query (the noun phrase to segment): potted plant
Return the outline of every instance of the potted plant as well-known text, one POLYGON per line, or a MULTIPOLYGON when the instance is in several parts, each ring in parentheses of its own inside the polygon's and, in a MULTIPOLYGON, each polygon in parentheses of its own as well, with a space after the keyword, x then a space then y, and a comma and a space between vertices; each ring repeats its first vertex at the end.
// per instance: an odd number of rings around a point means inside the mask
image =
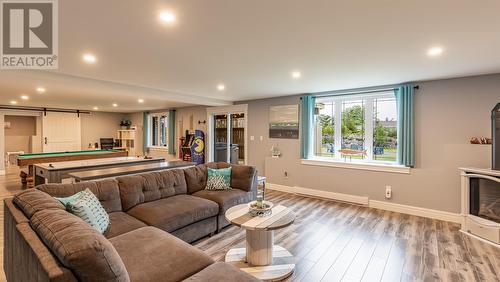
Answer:
POLYGON ((121 128, 124 129, 130 129, 131 123, 131 121, 129 120, 125 120, 125 119, 121 121, 120 124, 121 128))

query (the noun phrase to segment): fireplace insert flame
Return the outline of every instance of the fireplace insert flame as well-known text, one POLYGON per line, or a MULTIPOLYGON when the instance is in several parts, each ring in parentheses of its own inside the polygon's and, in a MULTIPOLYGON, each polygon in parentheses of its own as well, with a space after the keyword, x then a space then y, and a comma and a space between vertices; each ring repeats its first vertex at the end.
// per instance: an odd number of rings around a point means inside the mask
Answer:
POLYGON ((470 178, 470 213, 479 217, 499 223, 500 223, 500 183, 489 179, 481 178, 470 178))

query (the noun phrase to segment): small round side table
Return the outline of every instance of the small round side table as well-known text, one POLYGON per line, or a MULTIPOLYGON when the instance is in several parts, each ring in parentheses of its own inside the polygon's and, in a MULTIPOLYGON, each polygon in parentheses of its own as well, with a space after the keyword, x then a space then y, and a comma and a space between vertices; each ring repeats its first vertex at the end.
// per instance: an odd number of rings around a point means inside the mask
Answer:
POLYGON ((233 224, 246 230, 246 248, 234 248, 228 251, 225 257, 225 261, 232 264, 259 279, 266 281, 277 281, 285 279, 292 274, 295 268, 294 259, 293 255, 287 250, 280 246, 274 245, 274 230, 280 229, 291 225, 295 219, 294 213, 287 207, 281 205, 273 206, 271 215, 260 217, 253 217, 248 213, 249 209, 248 204, 241 204, 228 209, 225 214, 226 219, 233 224))

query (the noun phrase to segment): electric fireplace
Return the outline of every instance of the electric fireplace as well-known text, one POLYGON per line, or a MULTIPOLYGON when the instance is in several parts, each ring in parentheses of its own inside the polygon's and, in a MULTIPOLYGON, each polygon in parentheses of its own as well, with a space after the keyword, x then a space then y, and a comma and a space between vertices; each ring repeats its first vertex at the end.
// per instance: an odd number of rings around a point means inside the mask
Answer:
POLYGON ((460 168, 461 172, 462 193, 461 214, 463 219, 461 231, 468 233, 481 238, 500 246, 500 171, 496 170, 472 168, 460 168))
POLYGON ((480 217, 484 219, 493 221, 500 224, 500 183, 495 180, 484 178, 471 176, 469 177, 470 185, 470 195, 469 199, 470 203, 470 214, 480 217))

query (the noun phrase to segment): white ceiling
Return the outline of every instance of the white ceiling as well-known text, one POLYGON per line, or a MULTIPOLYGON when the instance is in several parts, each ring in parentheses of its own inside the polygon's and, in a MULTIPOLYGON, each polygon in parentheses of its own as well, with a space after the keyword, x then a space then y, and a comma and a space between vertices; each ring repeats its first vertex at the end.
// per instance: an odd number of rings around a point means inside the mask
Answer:
POLYGON ((135 111, 197 104, 222 105, 235 101, 303 93, 398 83, 407 81, 424 80, 500 72, 500 0, 430 0, 410 1, 392 0, 366 1, 328 0, 189 0, 165 1, 112 0, 87 0, 83 1, 59 1, 59 69, 55 71, 0 71, 0 92, 3 105, 15 98, 23 105, 78 108, 86 110, 98 105, 100 110, 123 111, 135 111), (157 14, 164 9, 170 9, 177 15, 177 24, 167 27, 159 22, 157 14), (426 54, 428 47, 441 45, 445 50, 442 56, 430 59, 426 54), (81 59, 83 52, 93 52, 99 61, 93 65, 86 65, 81 59), (293 80, 290 75, 294 69, 302 73, 301 79, 293 80), (36 94, 34 90, 40 84, 48 90, 43 94, 36 94), (220 82, 226 85, 226 91, 218 91, 216 87, 220 82), (30 100, 23 102, 18 98, 22 94, 30 95, 30 100), (137 103, 138 98, 146 99, 144 104, 137 103), (117 108, 110 107, 113 102, 120 104, 117 108))

